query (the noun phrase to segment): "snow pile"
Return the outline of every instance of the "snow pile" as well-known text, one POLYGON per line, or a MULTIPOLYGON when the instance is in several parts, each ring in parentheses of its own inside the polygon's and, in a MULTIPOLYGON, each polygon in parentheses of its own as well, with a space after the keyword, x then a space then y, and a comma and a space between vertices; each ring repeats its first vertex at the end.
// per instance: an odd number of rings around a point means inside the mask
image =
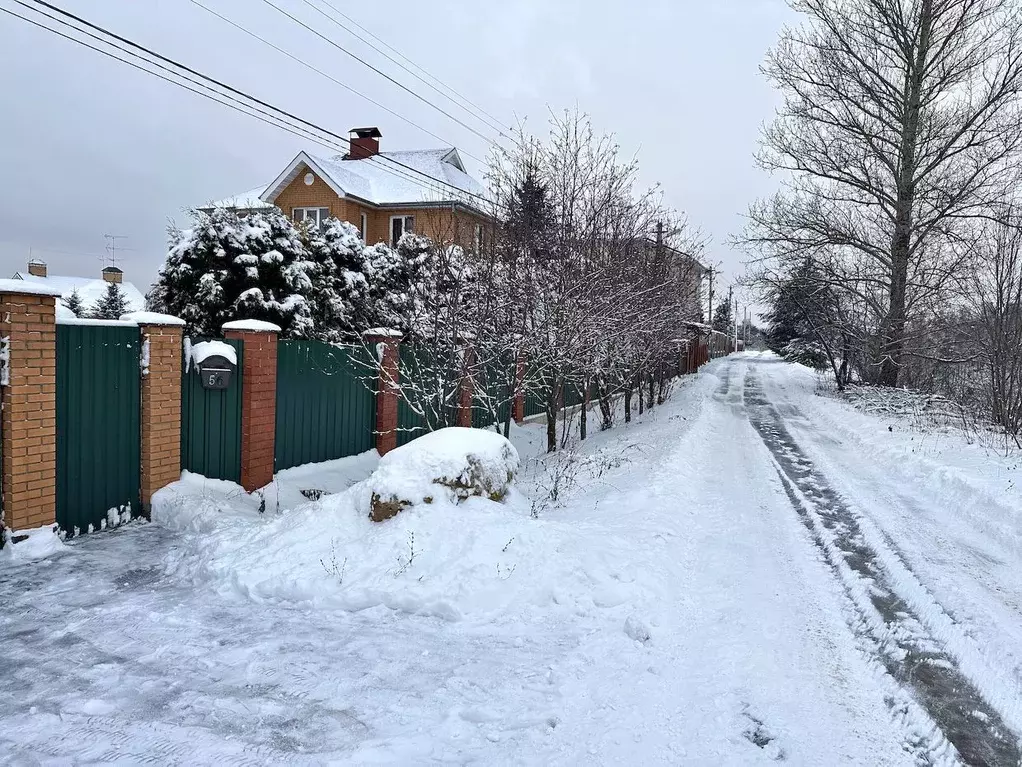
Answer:
POLYGON ((191 344, 189 348, 191 361, 196 365, 200 365, 207 359, 213 356, 219 356, 224 358, 237 367, 237 357, 235 349, 230 345, 222 341, 213 340, 191 344))
POLYGON ((59 537, 56 525, 50 525, 32 529, 14 531, 5 527, 0 534, 4 535, 4 545, 0 552, 0 565, 21 563, 34 561, 54 555, 64 550, 65 545, 59 537))
MULTIPOLYGON (((452 429, 425 436, 385 457, 371 476, 338 493, 310 500, 282 513, 259 513, 259 509, 276 508, 292 484, 317 486, 316 467, 308 466, 277 478, 281 488, 268 487, 260 494, 247 495, 237 486, 191 475, 158 493, 153 501, 153 521, 184 533, 184 544, 173 552, 167 565, 174 574, 223 593, 259 600, 279 600, 356 611, 378 606, 453 620, 498 614, 556 610, 578 615, 628 604, 636 597, 637 581, 619 561, 623 548, 615 535, 591 531, 582 523, 531 517, 531 502, 506 484, 519 463, 516 449, 493 431, 452 429), (419 500, 383 523, 372 522, 368 514, 374 493, 381 492, 419 500), (502 503, 472 493, 467 480, 506 494, 502 503), (450 484, 438 485, 432 479, 448 479, 450 484)), ((368 469, 372 454, 346 459, 368 469)))
POLYGON ((438 494, 445 495, 448 501, 455 503, 471 496, 482 496, 498 502, 505 497, 520 465, 518 453, 507 439, 492 431, 453 427, 430 433, 387 454, 380 462, 379 467, 368 482, 367 488, 371 496, 373 519, 379 521, 391 517, 402 508, 422 502, 432 503, 438 494))

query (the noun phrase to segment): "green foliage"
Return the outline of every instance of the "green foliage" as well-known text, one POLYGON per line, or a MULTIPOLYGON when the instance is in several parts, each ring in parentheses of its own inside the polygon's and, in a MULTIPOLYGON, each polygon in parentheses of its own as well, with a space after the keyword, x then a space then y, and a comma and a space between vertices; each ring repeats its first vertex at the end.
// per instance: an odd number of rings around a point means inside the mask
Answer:
MULTIPOLYGON (((94 319, 118 319, 128 311, 128 302, 117 283, 111 282, 107 284, 107 293, 97 301, 90 313, 90 317, 94 319)), ((78 301, 80 307, 81 301, 79 297, 78 301)))

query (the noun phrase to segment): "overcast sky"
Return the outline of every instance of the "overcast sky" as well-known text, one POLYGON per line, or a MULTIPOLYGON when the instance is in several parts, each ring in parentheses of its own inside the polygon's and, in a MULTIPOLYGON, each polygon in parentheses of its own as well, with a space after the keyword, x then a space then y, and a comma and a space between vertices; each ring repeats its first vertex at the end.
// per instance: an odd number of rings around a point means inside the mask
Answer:
MULTIPOLYGON (((576 106, 591 114, 597 129, 614 133, 625 153, 638 155, 643 184, 661 183, 667 203, 684 211, 714 239, 707 260, 723 264, 725 282, 743 270, 743 258, 727 245, 751 199, 770 193, 777 182, 754 167, 753 157, 760 127, 772 114, 777 98, 757 69, 790 14, 782 0, 440 0, 430 3, 408 0, 328 1, 505 123, 524 117, 532 131, 543 131, 549 110, 576 106)), ((0 13, 0 170, 0 277, 23 268, 30 252, 50 263, 51 273, 89 275, 102 269, 106 234, 124 235, 119 265, 140 288, 149 285, 165 255, 167 222, 188 223, 187 208, 270 182, 299 150, 326 153, 322 147, 237 113, 0 13)), ((379 125, 383 150, 453 146, 485 158, 486 142, 286 18, 263 0, 198 0, 442 138, 442 142, 298 64, 185 0, 52 0, 63 8, 342 135, 352 126, 379 125)), ((305 0, 271 0, 339 44, 362 56, 482 132, 493 134, 318 14, 305 0)), ((12 0, 0 0, 0 6, 31 16, 12 0)), ((480 175, 481 165, 465 156, 472 172, 480 175)))

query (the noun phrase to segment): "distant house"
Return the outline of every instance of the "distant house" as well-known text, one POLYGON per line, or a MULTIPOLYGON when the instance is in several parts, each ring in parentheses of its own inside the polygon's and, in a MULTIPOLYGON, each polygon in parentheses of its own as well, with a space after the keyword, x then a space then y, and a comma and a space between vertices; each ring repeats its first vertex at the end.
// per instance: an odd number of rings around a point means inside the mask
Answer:
POLYGON ((394 245, 405 232, 417 232, 437 241, 458 243, 477 250, 485 239, 490 220, 484 209, 484 190, 480 182, 468 174, 456 148, 380 152, 381 131, 373 127, 352 129, 348 154, 323 158, 300 152, 267 187, 242 193, 201 207, 204 211, 218 207, 234 209, 243 214, 275 206, 297 222, 318 226, 331 217, 347 221, 355 226, 368 244, 384 242, 394 245))
POLYGON ((62 299, 66 301, 76 290, 85 307, 90 308, 107 293, 109 283, 117 283, 128 304, 128 311, 141 311, 145 309, 145 297, 132 283, 123 281, 123 271, 117 267, 109 266, 103 269, 100 278, 49 275, 46 262, 33 260, 28 263, 27 272, 15 272, 13 278, 46 285, 60 291, 62 299))

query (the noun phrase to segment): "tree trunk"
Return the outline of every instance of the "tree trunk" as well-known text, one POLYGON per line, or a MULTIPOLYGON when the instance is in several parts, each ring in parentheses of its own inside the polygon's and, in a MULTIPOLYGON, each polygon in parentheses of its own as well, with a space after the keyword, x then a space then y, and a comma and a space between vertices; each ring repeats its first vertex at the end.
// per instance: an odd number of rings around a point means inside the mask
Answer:
POLYGON ((924 0, 921 9, 919 38, 916 44, 916 52, 906 71, 904 85, 905 107, 899 153, 898 173, 896 179, 895 223, 891 243, 891 264, 889 284, 890 306, 885 322, 879 383, 886 386, 897 386, 904 352, 907 298, 907 276, 911 252, 914 219, 915 185, 923 81, 932 34, 933 0, 924 0))
POLYGON ((589 400, 589 386, 587 382, 583 381, 583 386, 582 399, 579 413, 580 425, 580 440, 585 440, 587 437, 587 416, 589 400))
POLYGON ((625 390, 624 397, 624 416, 626 424, 631 422, 632 412, 632 400, 633 392, 630 387, 625 390))
POLYGON ((653 409, 655 402, 655 383, 653 374, 648 375, 648 394, 647 409, 653 409))
POLYGON ((547 453, 557 452, 557 418, 558 408, 557 387, 552 384, 548 389, 547 393, 546 408, 547 432, 547 453))

